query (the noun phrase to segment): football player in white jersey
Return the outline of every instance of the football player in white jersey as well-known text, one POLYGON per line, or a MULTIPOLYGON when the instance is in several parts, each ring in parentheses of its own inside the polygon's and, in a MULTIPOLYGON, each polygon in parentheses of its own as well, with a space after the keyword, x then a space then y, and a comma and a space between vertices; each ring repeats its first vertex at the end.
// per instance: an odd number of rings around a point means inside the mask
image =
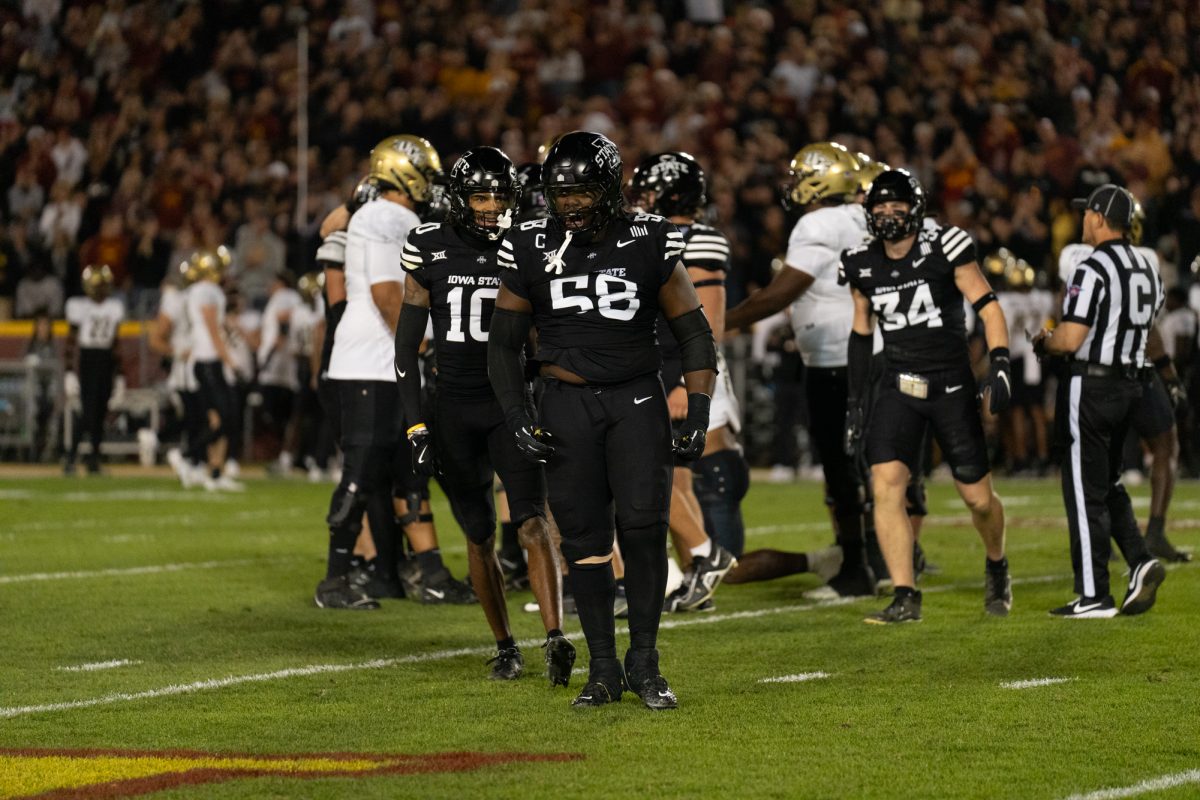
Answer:
POLYGON ((264 410, 272 431, 279 436, 280 448, 276 462, 269 467, 273 472, 286 476, 291 471, 293 454, 289 448, 286 438, 294 412, 299 385, 299 376, 290 333, 291 315, 304 302, 294 287, 294 280, 290 272, 282 271, 275 278, 269 290, 270 294, 262 312, 260 333, 256 351, 257 380, 263 397, 264 410))
MULTIPOLYGON (((432 199, 434 181, 441 172, 440 157, 428 142, 416 136, 404 135, 386 138, 372 150, 370 175, 381 189, 379 197, 364 204, 349 220, 345 246, 345 309, 335 332, 328 377, 336 383, 341 411, 341 439, 344 461, 342 478, 332 497, 328 518, 330 533, 327 573, 316 589, 315 602, 321 608, 378 609, 376 596, 401 596, 396 570, 399 542, 391 495, 394 477, 404 479, 408 458, 403 459, 405 469, 392 472, 400 439, 401 423, 394 368, 394 336, 403 296, 402 247, 409 231, 421 223, 417 215, 432 199), (355 541, 361 530, 364 510, 369 517, 377 556, 366 571, 352 566, 355 541), (368 592, 367 584, 379 587, 368 592)), ((452 580, 443 567, 426 572, 425 581, 452 580)))
POLYGON ((296 285, 303 302, 291 312, 288 331, 297 376, 298 394, 295 412, 285 438, 285 447, 296 457, 302 458, 311 482, 320 481, 325 473, 333 447, 332 432, 322 411, 317 395, 317 377, 320 367, 320 354, 319 337, 325 316, 325 306, 322 294, 325 279, 321 272, 311 272, 301 276, 296 285))
POLYGON ((124 303, 111 296, 114 275, 108 265, 90 265, 83 270, 82 281, 85 296, 69 298, 65 308, 69 331, 64 358, 69 370, 64 377, 67 396, 78 395, 81 402, 80 424, 74 429, 69 446, 64 470, 67 475, 74 474, 79 443, 87 432, 91 448, 85 463, 90 474, 98 474, 100 470, 100 447, 117 365, 115 350, 119 325, 125 316, 124 303))
POLYGON ((245 488, 224 471, 230 436, 235 431, 240 408, 236 392, 227 379, 226 370, 233 371, 235 366, 225 331, 227 297, 220 284, 229 262, 227 257, 215 250, 199 250, 189 259, 196 281, 187 291, 187 307, 188 325, 191 335, 191 364, 198 388, 199 402, 207 423, 202 432, 201 443, 206 452, 208 471, 202 483, 207 491, 223 490, 239 491, 245 488))
MULTIPOLYGON (((1155 367, 1153 374, 1143 374, 1142 397, 1133 414, 1133 429, 1151 453, 1151 498, 1149 518, 1144 534, 1147 548, 1154 557, 1167 561, 1182 562, 1190 560, 1191 555, 1174 547, 1165 536, 1165 520, 1173 493, 1178 462, 1179 448, 1174 409, 1177 403, 1186 404, 1186 392, 1170 358, 1166 355, 1156 320, 1146 347, 1146 355, 1155 367)), ((1059 261, 1059 275, 1071 275, 1076 267, 1090 256, 1094 248, 1088 244, 1072 243, 1063 248, 1059 261)), ((1159 263, 1156 251, 1140 245, 1144 221, 1144 212, 1140 204, 1135 204, 1133 219, 1129 234, 1136 250, 1154 265, 1159 263)))
MULTIPOLYGON (((784 204, 805 211, 791 232, 785 265, 766 287, 727 312, 725 330, 743 328, 791 305, 793 330, 806 367, 806 388, 811 420, 810 431, 823 465, 827 499, 835 524, 837 541, 842 550, 842 568, 828 583, 841 596, 875 595, 875 578, 866 560, 864 533, 864 487, 857 468, 843 448, 842 435, 847 405, 847 347, 854 311, 853 299, 837 279, 840 252, 861 244, 868 239, 866 216, 858 200, 860 162, 846 148, 830 141, 808 145, 797 152, 790 163, 791 183, 784 204)), ((734 579, 760 579, 767 576, 756 572, 736 575, 734 579)), ((748 553, 746 569, 756 562, 748 553)))
POLYGON ((191 334, 187 311, 187 291, 196 277, 190 261, 184 261, 163 285, 158 312, 154 325, 150 327, 149 346, 153 351, 171 360, 166 389, 172 394, 172 402, 181 417, 183 435, 180 448, 170 448, 166 457, 185 488, 200 485, 204 477, 198 470, 205 458, 204 450, 198 446, 204 424, 204 414, 199 408, 196 380, 192 371, 191 356, 191 334))
POLYGON ((1046 293, 1035 294, 1033 288, 1035 273, 1028 263, 1002 248, 999 252, 985 259, 985 270, 990 272, 999 267, 1002 277, 996 295, 1008 325, 1013 380, 1012 405, 1003 415, 1005 450, 1011 472, 1023 472, 1032 468, 1043 474, 1048 464, 1049 450, 1045 410, 1045 389, 1041 366, 1034 353, 1026 331, 1040 330, 1054 311, 1046 302, 1046 293), (1034 461, 1029 456, 1029 441, 1031 434, 1034 445, 1034 461))

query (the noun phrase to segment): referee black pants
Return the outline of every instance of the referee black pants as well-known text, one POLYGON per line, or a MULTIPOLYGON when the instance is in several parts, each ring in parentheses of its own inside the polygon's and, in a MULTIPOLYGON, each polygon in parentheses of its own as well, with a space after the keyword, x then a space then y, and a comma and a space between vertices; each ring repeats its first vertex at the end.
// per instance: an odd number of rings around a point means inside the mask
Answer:
POLYGON ((1056 417, 1059 436, 1064 449, 1062 489, 1068 522, 1075 591, 1085 598, 1102 598, 1110 595, 1108 564, 1111 549, 1109 538, 1115 539, 1128 565, 1133 566, 1149 557, 1135 519, 1129 497, 1120 481, 1123 443, 1142 390, 1139 381, 1112 377, 1071 375, 1060 385, 1056 417))

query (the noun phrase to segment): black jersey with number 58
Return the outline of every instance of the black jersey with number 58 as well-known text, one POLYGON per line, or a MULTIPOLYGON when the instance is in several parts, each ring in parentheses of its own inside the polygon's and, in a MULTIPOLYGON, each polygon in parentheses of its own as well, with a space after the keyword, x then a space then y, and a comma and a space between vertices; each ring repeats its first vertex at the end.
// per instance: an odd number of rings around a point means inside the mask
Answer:
POLYGON ((500 283, 496 244, 474 244, 463 237, 450 225, 428 223, 415 228, 409 233, 403 250, 402 263, 404 268, 430 295, 430 314, 433 324, 437 366, 437 387, 439 393, 462 399, 477 399, 491 397, 493 393, 487 372, 487 339, 500 283))
POLYGON ((685 244, 682 234, 668 220, 655 215, 642 214, 614 219, 597 243, 573 238, 564 247, 565 233, 542 220, 527 221, 508 233, 498 255, 505 287, 531 303, 538 336, 537 360, 559 366, 597 385, 618 383, 659 371, 661 360, 654 326, 659 312, 658 293, 680 260, 685 244))
POLYGON ((885 355, 890 368, 919 372, 962 367, 968 360, 963 297, 955 282, 955 268, 976 261, 975 245, 967 233, 954 226, 923 228, 907 255, 897 261, 886 257, 882 240, 874 240, 862 246, 844 251, 841 260, 839 281, 850 285, 868 298, 882 331, 885 355))

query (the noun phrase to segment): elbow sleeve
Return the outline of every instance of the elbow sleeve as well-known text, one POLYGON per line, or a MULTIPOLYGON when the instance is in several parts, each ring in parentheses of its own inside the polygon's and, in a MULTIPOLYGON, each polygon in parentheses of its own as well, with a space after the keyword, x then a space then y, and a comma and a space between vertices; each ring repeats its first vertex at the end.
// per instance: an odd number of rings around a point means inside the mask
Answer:
POLYGON ((668 321, 671 330, 679 344, 681 356, 683 373, 705 370, 717 371, 717 363, 715 343, 712 331, 701 307, 693 310, 668 321))
POLYGON ((862 334, 852 331, 850 335, 848 350, 848 395, 852 404, 857 402, 864 396, 867 386, 871 363, 874 337, 869 334, 862 334))
POLYGON ((406 427, 424 420, 421 410, 421 372, 419 362, 419 350, 426 328, 429 315, 429 308, 405 304, 399 318, 395 340, 395 368, 397 376, 398 390, 403 409, 406 427))
POLYGON ((532 319, 530 315, 498 308, 494 311, 489 332, 487 354, 489 379, 508 423, 511 428, 514 420, 525 413, 525 385, 521 360, 522 352, 532 326, 532 319))

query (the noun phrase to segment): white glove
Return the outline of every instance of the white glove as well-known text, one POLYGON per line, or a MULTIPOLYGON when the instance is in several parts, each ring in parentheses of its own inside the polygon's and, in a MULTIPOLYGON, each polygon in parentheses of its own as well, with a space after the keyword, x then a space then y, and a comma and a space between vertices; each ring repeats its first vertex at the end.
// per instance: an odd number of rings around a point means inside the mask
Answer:
POLYGON ((66 371, 64 374, 64 394, 67 399, 78 399, 82 393, 78 376, 74 371, 66 371))
POLYGON ((114 380, 113 391, 108 404, 111 410, 119 409, 125 403, 127 386, 125 377, 119 375, 114 380))

